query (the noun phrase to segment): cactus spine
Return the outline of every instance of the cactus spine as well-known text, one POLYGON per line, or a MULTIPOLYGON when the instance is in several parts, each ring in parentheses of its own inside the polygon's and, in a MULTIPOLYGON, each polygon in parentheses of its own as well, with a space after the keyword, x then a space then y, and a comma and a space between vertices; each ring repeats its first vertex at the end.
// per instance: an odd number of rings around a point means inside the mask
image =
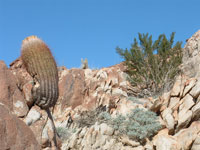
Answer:
POLYGON ((49 108, 55 104, 58 98, 58 73, 56 63, 47 45, 41 40, 35 36, 30 36, 23 40, 22 44, 21 53, 21 57, 27 71, 33 78, 35 83, 36 83, 32 90, 32 95, 35 102, 35 103, 43 109, 49 108))

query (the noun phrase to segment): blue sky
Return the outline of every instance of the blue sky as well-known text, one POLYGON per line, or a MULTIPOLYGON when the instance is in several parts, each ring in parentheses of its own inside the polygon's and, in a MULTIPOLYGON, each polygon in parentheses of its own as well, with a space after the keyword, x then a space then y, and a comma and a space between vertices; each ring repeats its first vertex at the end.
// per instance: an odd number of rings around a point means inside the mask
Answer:
POLYGON ((0 60, 4 60, 7 65, 20 56, 20 49, 22 40, 26 37, 32 35, 36 35, 42 39, 47 43, 56 59, 58 66, 66 66, 67 68, 80 67, 81 63, 81 58, 88 58, 89 67, 94 68, 98 68, 107 67, 121 62, 122 60, 115 50, 117 46, 124 48, 129 48, 135 36, 136 38, 139 32, 153 34, 153 39, 157 38, 159 34, 165 33, 168 37, 172 32, 176 32, 175 41, 183 41, 183 45, 185 44, 185 40, 193 35, 197 31, 200 29, 200 0, 114 0, 32 0, 0 0, 0 60))

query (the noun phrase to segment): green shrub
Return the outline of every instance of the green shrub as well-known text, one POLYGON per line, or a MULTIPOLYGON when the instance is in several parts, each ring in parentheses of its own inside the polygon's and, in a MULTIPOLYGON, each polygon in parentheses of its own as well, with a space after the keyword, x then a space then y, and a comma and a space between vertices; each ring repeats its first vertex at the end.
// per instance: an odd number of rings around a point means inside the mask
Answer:
POLYGON ((76 129, 70 129, 63 127, 57 127, 56 130, 58 135, 61 139, 63 141, 67 140, 72 134, 76 132, 76 129))
POLYGON ((119 115, 118 114, 116 118, 112 119, 111 124, 115 130, 118 130, 120 134, 124 134, 129 136, 130 139, 137 141, 143 142, 146 139, 144 138, 149 138, 155 134, 160 128, 161 130, 161 126, 155 113, 150 111, 146 111, 142 109, 137 108, 133 110, 132 111, 132 112, 126 116, 119 115))
POLYGON ((182 53, 181 42, 176 42, 174 45, 174 39, 175 33, 173 32, 168 40, 164 34, 161 34, 156 41, 152 42, 152 36, 147 34, 139 34, 139 44, 136 38, 134 39, 134 43, 132 44, 130 49, 122 49, 118 47, 116 48, 116 52, 123 58, 127 67, 127 71, 126 71, 129 76, 128 80, 129 80, 133 87, 139 87, 141 90, 139 96, 143 96, 146 94, 153 96, 163 92, 163 91, 168 90, 171 86, 173 82, 175 77, 180 71, 179 66, 182 61, 182 53))
POLYGON ((146 111, 142 109, 137 108, 133 110, 132 113, 129 114, 125 124, 126 124, 126 130, 127 134, 131 139, 138 140, 143 140, 152 136, 160 129, 161 129, 161 126, 158 120, 158 118, 154 112, 150 111, 146 111))

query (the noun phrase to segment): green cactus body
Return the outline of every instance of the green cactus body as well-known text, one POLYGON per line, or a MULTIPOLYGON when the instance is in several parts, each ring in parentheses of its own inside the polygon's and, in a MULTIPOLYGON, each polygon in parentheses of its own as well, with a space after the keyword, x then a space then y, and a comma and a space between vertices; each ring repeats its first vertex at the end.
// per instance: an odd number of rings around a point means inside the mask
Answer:
POLYGON ((34 100, 37 105, 43 109, 46 109, 53 106, 56 102, 58 98, 59 93, 58 90, 58 72, 56 63, 47 45, 41 40, 35 36, 30 36, 23 40, 21 51, 21 57, 27 71, 33 78, 35 83, 34 87, 32 89, 32 95, 34 100))

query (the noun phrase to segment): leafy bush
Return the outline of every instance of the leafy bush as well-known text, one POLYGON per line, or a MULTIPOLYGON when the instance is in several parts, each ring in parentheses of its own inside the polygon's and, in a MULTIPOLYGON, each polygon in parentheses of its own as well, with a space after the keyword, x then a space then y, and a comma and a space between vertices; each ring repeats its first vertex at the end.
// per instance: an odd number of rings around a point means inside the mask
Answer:
POLYGON ((128 78, 132 85, 140 88, 142 93, 144 92, 153 96, 164 91, 169 89, 173 82, 175 77, 180 71, 179 66, 182 61, 182 55, 181 42, 176 42, 174 45, 174 39, 175 33, 173 32, 168 40, 164 34, 161 34, 156 41, 152 42, 152 36, 147 34, 139 34, 139 44, 135 37, 134 42, 131 46, 130 50, 126 49, 125 50, 118 47, 116 48, 116 52, 124 59, 127 67, 127 72, 130 78, 128 78))
POLYGON ((150 111, 146 111, 142 109, 137 108, 133 110, 132 111, 132 112, 126 116, 119 115, 118 114, 116 118, 112 119, 111 124, 115 130, 118 130, 120 134, 124 134, 128 135, 130 139, 138 141, 143 142, 145 138, 149 138, 155 134, 161 127, 160 122, 159 124, 158 118, 155 113, 150 111))

